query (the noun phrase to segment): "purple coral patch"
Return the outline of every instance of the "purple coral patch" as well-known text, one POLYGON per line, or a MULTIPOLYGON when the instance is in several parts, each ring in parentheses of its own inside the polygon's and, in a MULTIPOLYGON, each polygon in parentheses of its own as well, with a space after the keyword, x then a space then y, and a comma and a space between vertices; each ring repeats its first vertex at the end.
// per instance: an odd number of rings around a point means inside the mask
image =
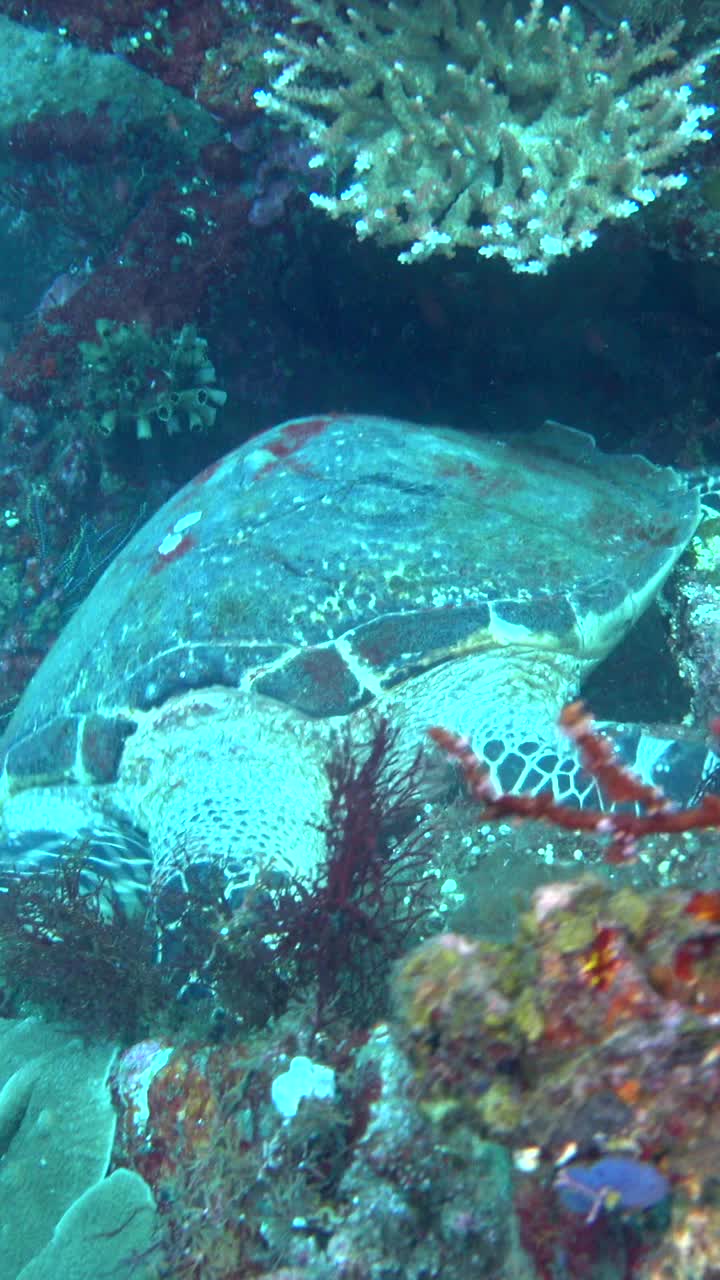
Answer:
POLYGON ((651 1163, 624 1156, 606 1156, 592 1163, 577 1162, 560 1171, 555 1184, 563 1205, 572 1212, 587 1214, 588 1221, 593 1221, 604 1207, 616 1207, 628 1211, 645 1210, 659 1203, 667 1197, 670 1191, 668 1179, 651 1163))

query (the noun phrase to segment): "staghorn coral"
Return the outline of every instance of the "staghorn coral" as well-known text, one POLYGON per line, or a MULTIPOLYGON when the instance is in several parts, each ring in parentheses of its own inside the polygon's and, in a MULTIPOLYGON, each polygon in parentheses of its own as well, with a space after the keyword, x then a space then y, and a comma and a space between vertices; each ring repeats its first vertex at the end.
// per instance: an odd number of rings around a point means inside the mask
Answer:
POLYGON ((315 163, 353 177, 339 195, 312 194, 311 201, 334 217, 351 216, 358 236, 401 247, 400 262, 421 261, 437 251, 451 257, 460 245, 475 249, 483 257, 501 256, 518 272, 544 273, 555 259, 591 245, 603 220, 625 218, 687 180, 673 165, 691 143, 711 138, 704 124, 714 109, 694 102, 692 91, 703 84, 707 60, 718 55, 714 47, 661 74, 657 70, 676 59, 673 44, 680 27, 674 27, 649 44, 638 43, 625 22, 611 39, 597 32, 585 40, 577 36, 572 11, 565 6, 558 17, 544 18, 542 0, 533 0, 526 17, 515 21, 509 7, 497 25, 476 19, 476 7, 461 0, 402 2, 381 6, 362 0, 349 8, 327 0, 294 0, 297 25, 310 24, 321 33, 313 40, 281 32, 265 59, 277 72, 269 90, 255 93, 257 105, 299 127, 319 149, 315 163))
POLYGON ((226 402, 226 393, 215 386, 215 370, 207 352, 207 342, 197 335, 194 325, 185 325, 178 334, 152 334, 141 323, 116 324, 106 319, 97 319, 96 326, 98 342, 80 342, 83 365, 84 402, 96 428, 103 434, 134 427, 138 439, 150 438, 154 425, 161 424, 170 435, 186 427, 193 429, 211 426, 220 407, 226 402))

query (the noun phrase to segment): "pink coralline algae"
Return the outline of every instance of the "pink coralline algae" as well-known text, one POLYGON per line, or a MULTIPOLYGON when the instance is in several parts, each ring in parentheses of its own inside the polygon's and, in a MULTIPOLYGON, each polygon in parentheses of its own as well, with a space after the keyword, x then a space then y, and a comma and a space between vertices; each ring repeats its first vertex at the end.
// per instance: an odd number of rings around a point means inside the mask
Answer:
POLYGON ((227 269, 242 247, 247 200, 236 190, 213 195, 209 190, 197 192, 192 201, 192 237, 188 232, 190 217, 188 202, 168 186, 159 192, 130 224, 114 257, 102 265, 62 307, 47 312, 42 321, 25 336, 0 369, 0 385, 11 399, 37 405, 47 402, 49 392, 58 407, 73 408, 81 356, 79 344, 95 340, 97 319, 142 323, 149 329, 180 329, 190 315, 200 316, 210 304, 214 286, 227 286, 231 278, 227 269), (190 243, 183 244, 183 234, 190 243))
MULTIPOLYGON (((218 0, 163 0, 162 4, 147 3, 143 0, 79 0, 48 0, 43 9, 46 19, 68 31, 71 37, 82 41, 93 49, 120 53, 142 69, 185 93, 192 93, 202 70, 203 61, 209 49, 216 47, 229 21, 227 7, 218 0)), ((4 10, 18 22, 27 19, 28 7, 13 0, 4 10)))

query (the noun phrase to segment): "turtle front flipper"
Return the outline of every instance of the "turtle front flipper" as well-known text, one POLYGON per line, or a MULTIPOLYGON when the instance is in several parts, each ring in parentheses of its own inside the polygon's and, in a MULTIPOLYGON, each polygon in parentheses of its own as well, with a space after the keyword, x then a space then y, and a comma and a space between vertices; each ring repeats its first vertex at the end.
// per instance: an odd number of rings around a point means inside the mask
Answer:
POLYGON ((163 706, 141 716, 136 734, 127 743, 118 776, 117 793, 147 833, 153 853, 153 905, 160 924, 166 926, 181 917, 188 903, 220 894, 230 908, 238 904, 247 888, 261 875, 275 870, 301 876, 315 868, 325 849, 321 827, 328 797, 324 765, 328 739, 318 736, 315 723, 258 696, 219 686, 170 698, 163 706))
POLYGON ((30 788, 17 793, 5 802, 0 820, 0 875, 52 875, 62 859, 72 855, 82 860, 81 885, 88 888, 99 881, 106 882, 128 912, 144 909, 151 880, 151 850, 145 834, 123 815, 90 806, 88 792, 72 786, 41 789, 30 788))

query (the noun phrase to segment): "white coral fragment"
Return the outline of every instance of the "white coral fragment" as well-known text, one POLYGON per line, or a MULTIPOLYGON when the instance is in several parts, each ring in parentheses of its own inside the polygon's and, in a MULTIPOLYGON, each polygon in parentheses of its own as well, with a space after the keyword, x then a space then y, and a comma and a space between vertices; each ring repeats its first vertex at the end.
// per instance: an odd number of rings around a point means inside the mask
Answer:
POLYGON ((269 90, 256 93, 257 105, 297 127, 321 147, 329 167, 340 176, 340 195, 313 194, 311 202, 334 218, 349 217, 359 234, 399 248, 400 261, 420 261, 433 252, 450 256, 462 245, 508 261, 513 270, 541 274, 559 256, 590 247, 603 220, 629 216, 664 192, 678 188, 682 175, 672 173, 673 162, 692 144, 707 141, 713 108, 694 99, 718 46, 674 67, 676 27, 648 44, 638 41, 624 22, 611 39, 601 32, 582 39, 567 5, 557 19, 544 17, 542 0, 533 0, 525 18, 485 21, 459 0, 396 0, 386 6, 359 0, 351 11, 330 0, 293 0, 298 24, 321 32, 315 40, 281 32, 270 59, 279 71, 269 90))

